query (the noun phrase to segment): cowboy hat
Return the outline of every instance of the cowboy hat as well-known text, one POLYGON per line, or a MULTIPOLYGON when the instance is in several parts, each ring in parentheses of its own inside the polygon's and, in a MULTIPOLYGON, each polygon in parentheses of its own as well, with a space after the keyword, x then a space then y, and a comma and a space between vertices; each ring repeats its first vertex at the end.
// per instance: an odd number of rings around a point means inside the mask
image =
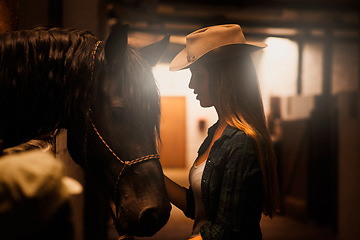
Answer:
POLYGON ((238 24, 227 24, 223 25, 219 25, 202 28, 193 32, 186 36, 186 47, 174 58, 170 64, 170 71, 175 71, 187 68, 198 60, 205 57, 209 60, 208 56, 213 55, 212 60, 216 60, 238 56, 244 53, 248 53, 259 50, 266 47, 268 44, 261 43, 247 42, 241 28, 238 24))

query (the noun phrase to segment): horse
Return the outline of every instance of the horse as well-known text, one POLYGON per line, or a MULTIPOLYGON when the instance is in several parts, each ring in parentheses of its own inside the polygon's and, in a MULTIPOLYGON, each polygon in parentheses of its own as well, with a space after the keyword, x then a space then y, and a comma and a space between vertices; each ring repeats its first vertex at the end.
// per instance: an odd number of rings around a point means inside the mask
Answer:
POLYGON ((120 236, 152 236, 165 225, 169 218, 171 207, 165 190, 163 174, 158 155, 159 134, 160 98, 151 67, 156 63, 169 42, 169 35, 160 41, 140 49, 132 48, 128 42, 129 26, 115 26, 105 41, 101 41, 91 33, 87 31, 71 29, 38 27, 33 29, 8 32, 0 35, 0 136, 4 148, 9 148, 23 144, 29 141, 48 141, 58 134, 60 129, 67 129, 67 147, 72 159, 92 175, 103 191, 110 207, 115 227, 120 236))

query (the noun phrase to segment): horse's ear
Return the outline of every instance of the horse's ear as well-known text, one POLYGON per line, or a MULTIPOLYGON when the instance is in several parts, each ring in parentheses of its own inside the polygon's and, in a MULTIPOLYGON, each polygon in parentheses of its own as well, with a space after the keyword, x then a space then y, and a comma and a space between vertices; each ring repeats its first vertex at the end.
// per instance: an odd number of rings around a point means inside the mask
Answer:
POLYGON ((105 56, 107 63, 111 66, 117 65, 117 63, 121 63, 123 57, 128 44, 128 34, 129 26, 127 23, 126 25, 120 24, 122 25, 117 25, 113 27, 107 39, 105 46, 105 56))
POLYGON ((149 63, 152 67, 156 65, 162 56, 166 49, 169 43, 170 36, 168 33, 163 39, 159 41, 144 47, 139 50, 144 59, 149 63))

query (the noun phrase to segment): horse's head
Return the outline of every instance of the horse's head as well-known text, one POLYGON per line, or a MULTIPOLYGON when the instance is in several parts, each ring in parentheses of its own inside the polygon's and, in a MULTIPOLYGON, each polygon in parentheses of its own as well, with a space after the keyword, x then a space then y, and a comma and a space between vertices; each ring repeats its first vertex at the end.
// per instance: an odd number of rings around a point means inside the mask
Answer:
MULTIPOLYGON (((92 76, 101 79, 99 90, 92 104, 85 136, 86 142, 84 146, 85 155, 83 159, 86 165, 100 182, 109 198, 112 208, 115 227, 120 234, 143 236, 152 235, 156 232, 167 222, 171 207, 165 191, 162 172, 157 153, 157 147, 159 132, 160 101, 150 62, 156 62, 151 59, 153 49, 156 56, 163 51, 168 42, 168 38, 138 51, 128 46, 127 39, 127 26, 122 26, 112 31, 105 43, 96 42, 92 51, 93 64, 92 69, 92 76)), ((69 138, 68 143, 71 152, 71 145, 73 141, 69 138)), ((71 128, 68 133, 71 139, 71 128)), ((76 152, 83 148, 77 148, 76 152)))
MULTIPOLYGON (((4 141, 4 147, 10 147, 30 139, 50 135, 55 129, 64 128, 68 129, 68 150, 73 159, 91 172, 107 196, 112 207, 116 229, 121 234, 144 236, 154 235, 168 220, 171 206, 168 200, 163 180, 163 175, 157 154, 157 147, 159 131, 159 95, 148 59, 152 56, 151 49, 159 54, 155 47, 146 47, 143 52, 130 48, 127 43, 127 28, 122 27, 113 31, 106 42, 100 42, 92 35, 83 31, 39 28, 31 31, 20 31, 0 35, 0 134, 4 141)), ((156 46, 163 49, 163 43, 156 46)))

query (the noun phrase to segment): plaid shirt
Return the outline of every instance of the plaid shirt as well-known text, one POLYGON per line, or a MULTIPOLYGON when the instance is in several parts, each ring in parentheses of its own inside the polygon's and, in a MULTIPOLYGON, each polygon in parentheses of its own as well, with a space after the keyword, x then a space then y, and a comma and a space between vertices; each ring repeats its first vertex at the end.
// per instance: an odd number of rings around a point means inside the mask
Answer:
MULTIPOLYGON (((227 126, 220 138, 213 144, 203 173, 201 187, 202 195, 208 222, 200 228, 201 235, 204 240, 222 240, 263 239, 259 225, 262 212, 263 190, 262 175, 257 155, 255 141, 241 130, 227 126)), ((193 194, 190 186, 187 190, 187 208, 185 215, 193 219, 195 206, 193 194)), ((207 150, 213 137, 217 123, 208 130, 208 137, 205 139, 198 152, 199 156, 207 150)))

